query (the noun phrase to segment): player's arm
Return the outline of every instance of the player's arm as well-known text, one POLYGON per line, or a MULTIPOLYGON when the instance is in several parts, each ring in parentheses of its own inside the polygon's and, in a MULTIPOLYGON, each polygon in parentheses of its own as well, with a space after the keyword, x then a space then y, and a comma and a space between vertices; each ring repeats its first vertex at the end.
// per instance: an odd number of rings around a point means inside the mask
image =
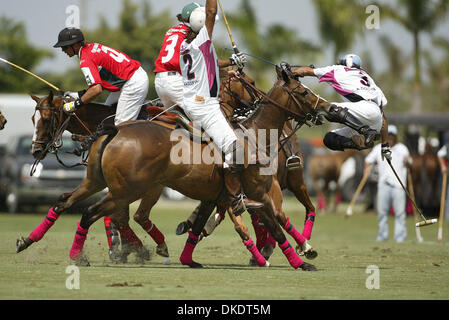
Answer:
POLYGON ((217 0, 207 0, 205 8, 206 12, 206 18, 205 25, 209 35, 209 38, 212 39, 212 36, 215 23, 215 19, 217 14, 217 0))
POLYGON ((98 83, 93 85, 80 97, 82 103, 85 104, 89 103, 95 100, 102 92, 102 88, 101 84, 98 83))
POLYGON ((293 76, 301 77, 308 76, 315 76, 314 69, 311 67, 307 66, 303 66, 293 69, 292 72, 293 76))

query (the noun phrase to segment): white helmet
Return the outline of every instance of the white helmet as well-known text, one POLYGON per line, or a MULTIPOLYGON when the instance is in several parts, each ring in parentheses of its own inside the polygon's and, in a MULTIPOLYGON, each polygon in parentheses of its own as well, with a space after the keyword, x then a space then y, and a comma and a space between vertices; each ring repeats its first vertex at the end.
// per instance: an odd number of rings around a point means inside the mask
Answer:
POLYGON ((205 7, 199 7, 195 9, 194 9, 190 15, 189 22, 191 27, 193 31, 197 32, 204 26, 206 18, 205 7))
MULTIPOLYGON (((205 7, 199 7, 195 9, 194 9, 190 15, 189 22, 191 29, 195 32, 197 32, 204 26, 206 18, 205 7)), ((218 13, 215 18, 215 24, 219 19, 218 13)))
POLYGON ((340 60, 340 64, 345 66, 349 68, 361 68, 362 61, 361 60, 359 56, 355 54, 347 54, 340 60))

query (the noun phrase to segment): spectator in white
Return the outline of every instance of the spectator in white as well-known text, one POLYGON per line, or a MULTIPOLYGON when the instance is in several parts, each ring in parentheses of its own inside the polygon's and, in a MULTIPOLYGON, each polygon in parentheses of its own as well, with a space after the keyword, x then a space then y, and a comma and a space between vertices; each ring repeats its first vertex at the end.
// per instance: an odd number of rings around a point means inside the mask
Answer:
MULTIPOLYGON (((441 170, 442 175, 443 173, 443 179, 445 172, 447 175, 449 157, 448 153, 449 147, 449 142, 448 142, 439 150, 437 154, 441 170)), ((449 188, 447 188, 447 192, 445 196, 446 197, 445 206, 445 219, 449 219, 449 205, 448 201, 449 197, 449 188)))
MULTIPOLYGON (((378 229, 377 241, 386 241, 388 238, 388 214, 392 205, 394 209, 395 215, 394 241, 403 243, 406 239, 406 214, 405 210, 406 204, 406 195, 387 162, 388 161, 384 161, 384 156, 381 152, 381 145, 377 144, 372 150, 365 159, 365 170, 364 174, 369 174, 373 164, 377 164, 379 174, 377 195, 378 229)), ((397 127, 393 125, 388 125, 388 142, 391 148, 391 152, 394 156, 388 155, 392 164, 401 180, 405 182, 407 178, 407 166, 409 162, 410 156, 408 148, 403 144, 398 141, 398 132, 397 127)))

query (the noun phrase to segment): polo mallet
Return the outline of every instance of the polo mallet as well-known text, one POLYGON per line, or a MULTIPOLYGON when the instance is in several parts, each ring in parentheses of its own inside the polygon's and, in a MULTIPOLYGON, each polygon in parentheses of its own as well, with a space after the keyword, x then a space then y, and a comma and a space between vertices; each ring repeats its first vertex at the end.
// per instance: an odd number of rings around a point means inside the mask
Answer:
POLYGON ((419 222, 415 224, 416 227, 420 227, 429 225, 437 223, 438 219, 429 219, 431 220, 426 219, 422 212, 421 211, 417 206, 415 202, 410 195, 410 194, 400 179, 394 168, 391 163, 392 162, 388 158, 386 159, 389 165, 403 189, 411 201, 414 207, 420 215, 423 220, 424 221, 419 222))
POLYGON ((367 175, 363 175, 362 179, 359 184, 355 192, 347 209, 346 213, 346 217, 351 216, 352 214, 352 208, 356 201, 357 201, 358 197, 366 183, 368 179, 369 175, 370 174, 365 174, 367 175))
MULTIPOLYGON (((418 227, 416 227, 416 223, 418 223, 418 219, 417 212, 414 208, 413 211, 413 212, 415 224, 415 229, 417 241, 420 243, 423 242, 423 239, 420 232, 420 228, 418 227)), ((415 201, 415 197, 414 193, 413 182, 411 174, 409 169, 407 167, 408 182, 410 193, 414 201, 415 201)))
POLYGON ((0 58, 0 61, 4 62, 20 70, 25 72, 39 80, 43 82, 58 92, 62 94, 65 92, 63 91, 54 85, 38 76, 35 74, 13 63, 9 61, 2 58, 0 58))
POLYGON ((447 171, 443 173, 442 190, 441 196, 440 207, 440 213, 439 217, 440 221, 439 220, 438 236, 438 240, 441 241, 443 240, 443 223, 444 219, 445 201, 446 192, 447 182, 447 171))
POLYGON ((220 7, 225 25, 229 35, 233 48, 235 54, 239 53, 239 51, 236 45, 234 40, 228 23, 223 9, 220 0, 218 0, 218 3, 220 7))

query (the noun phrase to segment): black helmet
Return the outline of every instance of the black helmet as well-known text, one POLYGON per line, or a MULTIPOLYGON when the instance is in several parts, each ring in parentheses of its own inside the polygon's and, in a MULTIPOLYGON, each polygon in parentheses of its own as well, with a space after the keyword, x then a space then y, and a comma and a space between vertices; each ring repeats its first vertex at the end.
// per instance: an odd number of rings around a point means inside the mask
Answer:
POLYGON ((84 41, 84 36, 80 29, 75 28, 71 27, 72 28, 65 28, 59 33, 58 37, 58 41, 53 47, 57 48, 58 47, 62 47, 72 45, 78 42, 84 41))

